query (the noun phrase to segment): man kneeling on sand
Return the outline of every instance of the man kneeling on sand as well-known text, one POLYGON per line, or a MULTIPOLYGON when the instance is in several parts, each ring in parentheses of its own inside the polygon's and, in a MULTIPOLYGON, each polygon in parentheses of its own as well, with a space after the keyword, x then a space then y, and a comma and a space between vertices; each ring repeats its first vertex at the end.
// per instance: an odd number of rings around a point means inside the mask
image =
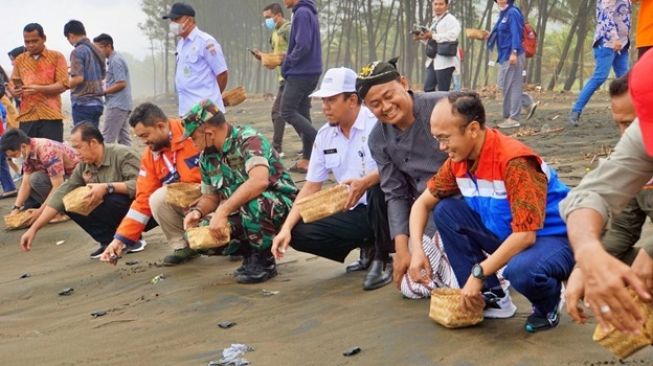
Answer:
MULTIPOLYGON (((70 138, 70 143, 80 156, 81 161, 73 171, 68 180, 56 189, 45 205, 43 212, 33 225, 21 236, 21 248, 26 251, 31 250, 32 244, 37 232, 59 213, 64 212, 93 238, 101 247, 91 254, 91 258, 99 258, 106 247, 113 239, 116 229, 129 209, 135 195, 137 178, 139 169, 139 159, 130 149, 122 145, 110 144, 105 144, 101 132, 93 125, 89 123, 82 123, 73 128, 70 138), (87 216, 65 211, 63 197, 77 187, 88 186, 89 203, 90 207, 100 204, 87 216)), ((130 252, 136 252, 144 249, 145 243, 142 239, 130 252)))
POLYGON ((526 145, 485 126, 485 111, 478 94, 471 92, 456 92, 436 103, 431 119, 431 133, 449 157, 428 183, 425 191, 413 204, 410 216, 410 235, 413 246, 409 275, 415 281, 428 282, 431 275, 428 260, 422 249, 420 238, 431 212, 444 244, 444 248, 462 289, 462 305, 469 309, 483 306, 489 299, 498 302, 499 307, 486 309, 485 316, 504 317, 513 315, 516 309, 495 274, 505 265, 503 274, 513 287, 525 296, 533 305, 533 313, 526 319, 525 330, 531 332, 552 328, 558 325, 562 283, 570 274, 574 261, 565 225, 558 212, 558 203, 567 196, 568 188, 558 180, 556 172, 548 166, 526 145), (461 194, 465 199, 456 198, 461 194))
POLYGON ((290 176, 285 170, 277 153, 265 137, 249 126, 233 126, 226 121, 223 114, 211 100, 204 100, 197 105, 184 117, 185 135, 191 137, 195 145, 202 153, 200 157, 200 168, 202 179, 202 196, 197 204, 191 208, 183 221, 186 229, 197 226, 202 219, 210 217, 209 228, 212 235, 217 239, 224 239, 224 229, 230 227, 230 240, 224 250, 225 255, 238 254, 244 256, 243 265, 235 271, 234 275, 239 283, 256 283, 263 282, 277 275, 276 264, 271 252, 272 241, 289 212, 297 190, 290 176))

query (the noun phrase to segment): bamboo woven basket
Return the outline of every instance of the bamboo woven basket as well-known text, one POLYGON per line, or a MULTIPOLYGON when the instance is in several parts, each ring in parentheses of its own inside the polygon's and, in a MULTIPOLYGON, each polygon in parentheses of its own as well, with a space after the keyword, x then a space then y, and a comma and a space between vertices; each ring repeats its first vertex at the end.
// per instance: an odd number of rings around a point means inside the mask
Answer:
POLYGON ((240 104, 247 99, 246 91, 241 85, 237 87, 229 90, 222 93, 223 103, 224 101, 225 106, 235 106, 240 104))
POLYGON ((461 303, 461 289, 437 288, 432 290, 429 317, 442 326, 449 328, 458 328, 472 326, 478 324, 484 320, 482 307, 471 313, 463 310, 461 303))
POLYGON ((194 202, 202 196, 201 192, 200 185, 196 183, 190 183, 179 182, 173 183, 167 185, 165 200, 168 203, 179 207, 183 209, 187 209, 194 202))
POLYGON ((469 28, 465 28, 465 36, 468 38, 478 40, 485 40, 485 31, 480 29, 469 28))
POLYGON ((316 221, 344 211, 348 196, 349 196, 349 187, 346 185, 336 185, 336 186, 317 192, 296 202, 297 207, 304 222, 308 223, 316 221))
POLYGON ((261 60, 263 65, 269 68, 273 68, 281 65, 284 57, 283 54, 267 53, 261 53, 261 60))
POLYGON ((83 216, 87 216, 101 204, 101 201, 94 205, 89 205, 90 197, 88 195, 92 187, 86 186, 82 186, 73 190, 66 194, 63 198, 63 203, 66 211, 69 212, 76 213, 83 216))
POLYGON ((189 244, 190 248, 196 250, 216 248, 223 246, 229 243, 230 239, 230 228, 228 227, 223 230, 224 234, 226 235, 226 239, 222 241, 216 240, 211 234, 207 225, 202 227, 189 228, 186 232, 186 237, 189 244))
POLYGON ((622 333, 611 326, 609 331, 606 333, 600 325, 596 326, 593 336, 593 340, 609 350, 614 354, 621 359, 625 359, 639 350, 652 344, 653 342, 653 309, 650 304, 643 303, 633 290, 630 290, 632 296, 635 300, 638 307, 645 319, 640 334, 634 335, 622 333))
POLYGON ((23 229, 28 227, 27 223, 31 216, 31 213, 36 209, 27 209, 29 210, 21 211, 12 215, 5 215, 4 218, 5 226, 7 230, 16 230, 23 229))

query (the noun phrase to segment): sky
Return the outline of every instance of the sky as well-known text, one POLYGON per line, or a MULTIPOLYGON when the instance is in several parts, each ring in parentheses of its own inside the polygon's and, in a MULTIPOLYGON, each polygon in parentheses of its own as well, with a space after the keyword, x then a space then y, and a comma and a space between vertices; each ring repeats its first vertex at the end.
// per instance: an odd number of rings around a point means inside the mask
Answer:
POLYGON ((115 49, 121 52, 129 53, 139 59, 143 59, 148 52, 149 43, 146 37, 138 27, 138 23, 145 21, 145 16, 141 9, 138 0, 1 0, 3 19, 0 27, 3 31, 0 40, 0 63, 7 71, 11 69, 11 65, 6 53, 17 46, 23 45, 22 30, 26 24, 34 22, 41 24, 44 28, 47 39, 46 44, 48 48, 62 52, 67 59, 72 48, 63 35, 63 25, 72 18, 81 21, 85 26, 88 35, 91 39, 101 33, 107 33, 113 37, 115 49))

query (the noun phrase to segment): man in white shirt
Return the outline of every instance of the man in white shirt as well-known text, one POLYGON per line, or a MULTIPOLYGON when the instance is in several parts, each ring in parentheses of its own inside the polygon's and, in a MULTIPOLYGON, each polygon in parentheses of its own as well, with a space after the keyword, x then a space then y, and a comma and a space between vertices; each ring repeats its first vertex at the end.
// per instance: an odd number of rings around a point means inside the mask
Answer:
POLYGON ((347 267, 347 272, 364 270, 371 265, 363 285, 364 290, 373 290, 384 286, 392 281, 392 266, 389 254, 394 246, 389 231, 385 198, 379 184, 380 178, 377 166, 370 153, 368 145, 369 135, 378 120, 363 104, 355 90, 356 74, 353 70, 345 68, 333 68, 325 73, 320 89, 310 96, 322 98, 323 112, 328 121, 317 133, 309 165, 305 183, 298 195, 295 202, 320 190, 330 171, 338 183, 349 185, 350 193, 345 211, 309 224, 302 222, 297 205, 293 206, 280 231, 273 241, 272 251, 277 259, 281 259, 289 245, 298 250, 342 262, 351 250, 361 247, 361 259, 347 267))

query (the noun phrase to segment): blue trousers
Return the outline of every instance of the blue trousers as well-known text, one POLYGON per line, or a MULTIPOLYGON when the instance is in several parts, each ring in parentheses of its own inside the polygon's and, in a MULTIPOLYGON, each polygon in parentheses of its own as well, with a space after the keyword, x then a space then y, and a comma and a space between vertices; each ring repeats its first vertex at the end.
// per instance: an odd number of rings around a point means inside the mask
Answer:
MULTIPOLYGON (((536 311, 542 314, 547 314, 557 306, 560 299, 561 282, 569 276, 574 265, 573 254, 566 236, 538 236, 534 244, 516 255, 509 260, 503 273, 504 277, 510 281, 511 286, 527 298, 533 305, 536 311)), ((443 241, 444 248, 461 288, 467 282, 474 264, 479 263, 487 257, 484 253, 493 254, 503 242, 484 226, 479 215, 469 207, 463 199, 451 198, 440 201, 434 209, 433 218, 443 241)), ((500 285, 496 275, 489 275, 486 280, 486 290, 499 289, 500 285)))
POLYGON ((14 191, 16 188, 9 169, 5 154, 0 150, 0 183, 2 187, 3 192, 7 192, 14 191))
POLYGON ((582 111, 596 90, 600 88, 607 79, 612 68, 617 78, 628 72, 628 49, 623 49, 619 54, 610 48, 601 46, 593 47, 593 51, 595 62, 595 68, 592 76, 585 85, 572 108, 572 112, 582 112, 582 111))
POLYGON ((103 105, 94 105, 90 106, 84 105, 76 105, 72 107, 72 111, 73 125, 75 126, 79 124, 84 122, 88 122, 92 123, 95 127, 99 128, 100 117, 103 113, 103 105))

